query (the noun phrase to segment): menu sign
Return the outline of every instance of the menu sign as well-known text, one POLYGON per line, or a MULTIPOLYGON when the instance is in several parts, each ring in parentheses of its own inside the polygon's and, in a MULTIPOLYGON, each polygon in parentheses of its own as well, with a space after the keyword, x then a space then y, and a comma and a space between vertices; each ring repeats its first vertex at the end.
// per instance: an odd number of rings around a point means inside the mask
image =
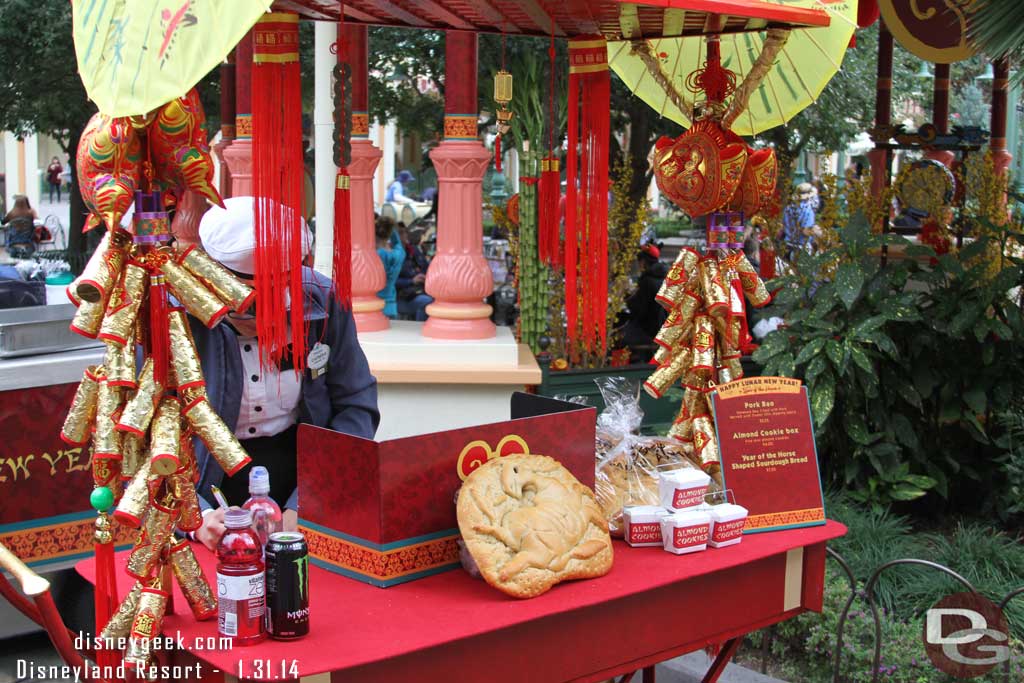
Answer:
POLYGON ((807 391, 798 380, 778 377, 750 377, 719 386, 713 396, 714 414, 720 448, 723 480, 726 489, 731 489, 737 502, 749 511, 745 529, 748 533, 825 524, 824 505, 807 391))

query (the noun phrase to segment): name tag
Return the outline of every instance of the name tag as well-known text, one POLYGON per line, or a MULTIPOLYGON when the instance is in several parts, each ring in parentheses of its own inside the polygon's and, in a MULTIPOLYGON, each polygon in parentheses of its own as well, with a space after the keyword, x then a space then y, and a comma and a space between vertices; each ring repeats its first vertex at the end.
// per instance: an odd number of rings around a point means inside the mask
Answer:
POLYGON ((310 369, 311 377, 315 379, 326 373, 330 354, 330 347, 324 343, 317 342, 313 347, 307 357, 307 365, 310 369))

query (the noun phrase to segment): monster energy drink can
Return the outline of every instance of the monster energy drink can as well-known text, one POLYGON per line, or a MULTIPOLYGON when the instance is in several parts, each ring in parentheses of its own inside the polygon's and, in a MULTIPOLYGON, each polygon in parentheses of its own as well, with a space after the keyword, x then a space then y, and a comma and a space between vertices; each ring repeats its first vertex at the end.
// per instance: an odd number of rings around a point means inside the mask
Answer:
POLYGON ((266 616, 267 630, 271 638, 286 640, 301 638, 309 633, 308 547, 303 535, 297 532, 277 532, 270 535, 265 550, 266 572, 266 616))

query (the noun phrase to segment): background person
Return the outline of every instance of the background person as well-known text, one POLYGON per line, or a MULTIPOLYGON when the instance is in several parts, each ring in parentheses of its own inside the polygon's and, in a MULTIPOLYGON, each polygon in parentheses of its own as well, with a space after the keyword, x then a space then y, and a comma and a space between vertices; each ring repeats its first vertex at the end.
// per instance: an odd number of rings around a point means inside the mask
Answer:
POLYGON ((4 216, 3 223, 7 230, 6 243, 8 254, 13 258, 25 259, 31 257, 35 251, 35 244, 34 240, 36 212, 31 206, 28 197, 24 195, 16 195, 13 208, 4 216))
POLYGON ((398 316, 396 283, 406 256, 392 218, 382 217, 377 220, 375 228, 377 253, 381 259, 385 272, 386 279, 384 287, 377 293, 385 302, 384 315, 390 319, 394 319, 398 316))
POLYGON ((812 251, 816 232, 816 217, 815 212, 816 196, 812 184, 804 182, 798 185, 793 200, 785 209, 783 213, 783 229, 782 236, 787 252, 787 260, 793 260, 797 251, 812 251))
POLYGON ((54 192, 56 192, 58 204, 61 200, 61 191, 63 168, 58 158, 54 156, 46 170, 47 182, 49 190, 49 201, 53 203, 54 192))
POLYGON ((396 282, 397 296, 397 310, 400 315, 408 316, 417 321, 421 322, 427 320, 426 306, 433 303, 433 298, 425 293, 425 279, 428 267, 429 261, 420 247, 423 234, 422 230, 400 231, 405 252, 405 259, 402 265, 396 282))
POLYGON ((385 201, 403 204, 412 203, 414 200, 406 195, 406 185, 410 183, 415 179, 412 173, 403 169, 388 187, 386 194, 385 201))

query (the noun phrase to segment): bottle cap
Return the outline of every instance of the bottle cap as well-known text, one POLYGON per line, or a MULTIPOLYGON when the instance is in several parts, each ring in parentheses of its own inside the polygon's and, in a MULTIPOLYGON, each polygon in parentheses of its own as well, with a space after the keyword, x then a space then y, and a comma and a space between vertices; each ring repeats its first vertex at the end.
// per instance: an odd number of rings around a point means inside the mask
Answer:
POLYGON ((232 529, 239 529, 251 527, 252 522, 252 516, 250 510, 241 508, 236 506, 232 506, 225 511, 224 520, 225 527, 232 529))
POLYGON ((249 477, 249 490, 250 494, 268 494, 270 490, 269 473, 266 467, 262 466, 255 466, 250 470, 249 477))

